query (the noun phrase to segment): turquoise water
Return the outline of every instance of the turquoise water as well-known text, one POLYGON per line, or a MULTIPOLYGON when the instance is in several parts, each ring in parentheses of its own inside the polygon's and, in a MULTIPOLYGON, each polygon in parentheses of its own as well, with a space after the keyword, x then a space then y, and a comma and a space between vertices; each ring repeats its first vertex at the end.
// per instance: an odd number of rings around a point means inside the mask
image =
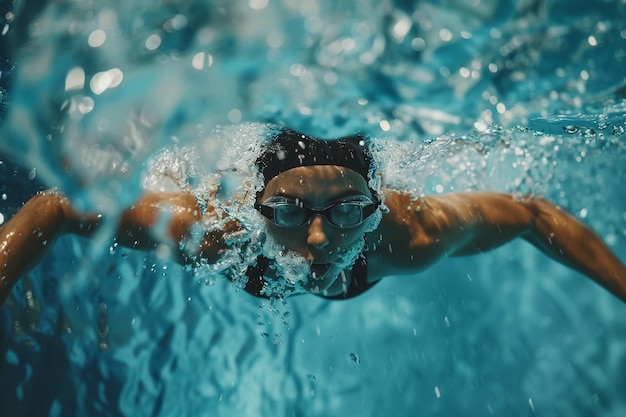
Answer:
MULTIPOLYGON (((485 189, 546 195, 589 224, 626 260, 626 115, 624 64, 626 57, 626 4, 622 1, 349 1, 167 1, 34 2, 22 0, 13 5, 16 16, 6 15, 1 41, 16 48, 2 64, 3 123, 0 144, 0 212, 5 219, 33 191, 43 186, 60 186, 79 207, 114 214, 141 194, 149 159, 160 150, 198 146, 201 160, 193 166, 195 182, 218 165, 221 148, 232 146, 228 128, 215 133, 216 127, 250 122, 279 123, 320 136, 336 136, 361 131, 380 139, 387 182, 416 194, 485 189)), ((623 304, 587 279, 548 260, 522 241, 478 257, 447 260, 416 276, 386 279, 362 297, 334 303, 311 296, 292 297, 283 304, 258 301, 210 270, 189 271, 163 258, 115 247, 107 230, 91 241, 64 236, 38 267, 24 279, 1 313, 0 415, 105 416, 337 416, 341 415, 548 416, 622 416, 626 411, 626 346, 623 304)))

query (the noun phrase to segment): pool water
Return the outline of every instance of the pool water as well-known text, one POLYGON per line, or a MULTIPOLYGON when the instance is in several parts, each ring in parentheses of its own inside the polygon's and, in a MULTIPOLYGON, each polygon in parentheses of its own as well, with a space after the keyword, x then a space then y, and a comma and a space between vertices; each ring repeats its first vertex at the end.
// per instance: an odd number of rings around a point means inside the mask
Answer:
MULTIPOLYGON (((453 0, 356 0, 351 2, 278 0, 200 1, 103 0, 98 2, 17 0, 3 6, 1 45, 0 221, 6 221, 29 195, 45 187, 59 186, 79 208, 114 215, 138 198, 162 149, 177 155, 196 148, 196 158, 185 170, 197 190, 221 163, 237 168, 260 123, 278 123, 319 136, 335 137, 360 131, 378 140, 376 151, 386 183, 418 195, 481 189, 544 195, 592 226, 621 258, 626 261, 626 83, 623 70, 626 59, 626 2, 453 0)), ((217 269, 181 267, 157 253, 136 252, 115 245, 107 228, 91 240, 63 236, 36 269, 23 278, 0 313, 0 416, 385 416, 623 416, 626 412, 626 334, 623 303, 581 275, 552 262, 521 240, 482 256, 446 260, 415 276, 388 278, 355 300, 333 302, 307 295, 272 303, 255 299, 224 278, 217 269)))

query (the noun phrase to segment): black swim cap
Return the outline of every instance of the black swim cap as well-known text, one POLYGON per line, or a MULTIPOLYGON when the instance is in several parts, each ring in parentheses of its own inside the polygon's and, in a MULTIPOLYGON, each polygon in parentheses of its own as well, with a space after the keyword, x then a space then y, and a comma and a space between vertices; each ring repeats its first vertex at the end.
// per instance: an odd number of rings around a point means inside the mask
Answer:
POLYGON ((362 134, 331 140, 327 140, 316 138, 288 129, 282 129, 265 148, 256 160, 256 164, 264 177, 265 186, 274 177, 290 169, 302 166, 329 165, 342 166, 354 170, 369 182, 369 176, 373 161, 371 153, 367 147, 365 138, 362 134))

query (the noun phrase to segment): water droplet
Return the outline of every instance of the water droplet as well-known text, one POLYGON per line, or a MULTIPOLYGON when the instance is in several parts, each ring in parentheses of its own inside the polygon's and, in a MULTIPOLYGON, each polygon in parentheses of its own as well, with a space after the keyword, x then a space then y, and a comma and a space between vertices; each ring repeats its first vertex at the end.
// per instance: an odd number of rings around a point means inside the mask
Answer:
POLYGON ((360 364, 360 358, 354 353, 350 353, 350 358, 354 363, 359 364, 360 364))
POLYGON ((535 408, 532 398, 529 398, 528 401, 529 406, 531 410, 534 414, 535 411, 535 408))
POLYGON ((626 130, 626 128, 623 126, 625 125, 615 125, 617 126, 613 126, 612 134, 615 136, 620 136, 624 134, 626 130))
POLYGON ((578 132, 579 130, 579 128, 575 126, 571 125, 568 125, 563 127, 564 132, 569 134, 573 134, 578 132))
POLYGON ((596 133, 594 129, 588 128, 587 128, 583 130, 583 136, 587 138, 594 137, 595 137, 596 133))

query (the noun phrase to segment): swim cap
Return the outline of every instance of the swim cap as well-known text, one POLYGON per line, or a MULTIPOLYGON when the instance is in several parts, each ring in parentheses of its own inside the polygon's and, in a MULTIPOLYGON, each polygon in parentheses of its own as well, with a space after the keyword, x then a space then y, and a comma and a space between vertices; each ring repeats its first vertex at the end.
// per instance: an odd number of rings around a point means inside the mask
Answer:
POLYGON ((256 160, 256 164, 263 176, 265 185, 274 177, 290 169, 303 166, 328 165, 342 166, 354 170, 369 182, 369 174, 372 167, 372 156, 366 145, 366 140, 362 134, 331 140, 325 140, 308 136, 290 129, 282 129, 268 144, 256 160))

